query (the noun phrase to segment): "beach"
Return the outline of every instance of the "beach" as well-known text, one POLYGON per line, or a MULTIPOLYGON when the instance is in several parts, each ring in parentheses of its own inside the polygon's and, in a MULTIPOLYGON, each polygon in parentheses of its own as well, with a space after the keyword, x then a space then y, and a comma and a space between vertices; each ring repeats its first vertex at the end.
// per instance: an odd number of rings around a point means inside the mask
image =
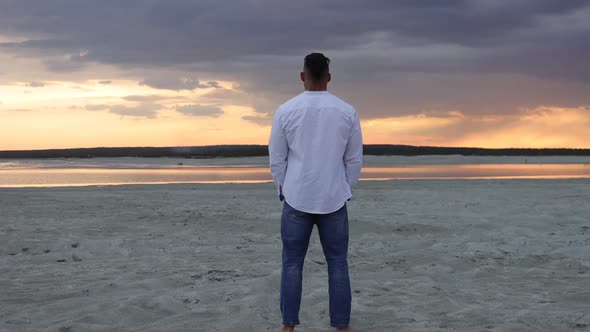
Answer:
MULTIPOLYGON (((181 184, 24 188, 0 188, 0 331, 154 331, 269 331, 280 324, 279 289, 281 266, 280 216, 282 206, 271 183, 252 184, 181 184)), ((420 180, 361 181, 348 205, 350 221, 349 266, 353 296, 351 325, 365 331, 590 331, 590 179, 560 180, 420 180)), ((315 229, 306 258, 299 331, 332 331, 329 325, 327 268, 315 229)))

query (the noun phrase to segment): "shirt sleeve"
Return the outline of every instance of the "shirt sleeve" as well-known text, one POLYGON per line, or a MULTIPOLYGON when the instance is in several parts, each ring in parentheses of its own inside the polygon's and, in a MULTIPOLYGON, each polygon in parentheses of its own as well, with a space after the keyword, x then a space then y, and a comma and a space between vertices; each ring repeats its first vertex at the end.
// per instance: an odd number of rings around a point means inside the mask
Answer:
POLYGON ((273 181, 277 187, 279 196, 282 196, 282 188, 284 181, 287 168, 287 160, 289 149, 287 140, 284 134, 280 117, 280 109, 275 112, 269 143, 269 160, 273 181))
POLYGON ((346 178, 352 193, 352 191, 360 177, 362 165, 363 153, 363 146, 362 133, 360 123, 360 119, 357 112, 355 110, 353 124, 350 137, 345 148, 344 159, 346 178))

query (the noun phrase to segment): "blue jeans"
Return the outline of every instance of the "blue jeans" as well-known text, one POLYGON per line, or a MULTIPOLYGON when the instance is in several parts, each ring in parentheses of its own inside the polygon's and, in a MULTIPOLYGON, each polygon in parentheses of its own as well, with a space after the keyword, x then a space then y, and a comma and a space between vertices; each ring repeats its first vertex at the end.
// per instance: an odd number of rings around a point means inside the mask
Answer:
POLYGON ((345 202, 343 207, 331 214, 312 214, 296 210, 284 201, 281 222, 281 238, 283 243, 280 300, 280 306, 284 325, 298 325, 302 290, 302 270, 313 226, 317 225, 320 240, 327 263, 329 278, 329 301, 330 323, 332 327, 349 327, 351 308, 351 289, 349 277, 347 257, 348 253, 349 231, 347 207, 345 202))

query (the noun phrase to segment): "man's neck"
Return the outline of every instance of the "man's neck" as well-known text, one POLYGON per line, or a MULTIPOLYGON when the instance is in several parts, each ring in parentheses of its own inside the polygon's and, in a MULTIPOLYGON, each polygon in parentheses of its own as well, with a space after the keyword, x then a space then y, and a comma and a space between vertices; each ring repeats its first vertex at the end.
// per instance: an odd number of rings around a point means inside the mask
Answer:
POLYGON ((319 83, 315 84, 309 84, 305 89, 305 91, 327 91, 327 83, 319 83))
POLYGON ((321 91, 327 91, 327 87, 325 86, 323 87, 310 87, 305 89, 305 91, 312 91, 316 92, 321 91))

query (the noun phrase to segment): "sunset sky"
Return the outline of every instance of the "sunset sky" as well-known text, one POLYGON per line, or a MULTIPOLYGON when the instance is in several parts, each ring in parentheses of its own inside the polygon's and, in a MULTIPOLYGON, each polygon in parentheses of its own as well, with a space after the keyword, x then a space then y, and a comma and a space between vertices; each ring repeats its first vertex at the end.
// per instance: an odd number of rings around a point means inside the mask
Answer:
POLYGON ((449 0, 355 1, 351 0, 297 1, 275 0, 198 1, 192 0, 54 0, 0 0, 0 150, 117 146, 182 146, 224 144, 267 144, 274 109, 304 89, 298 77, 305 54, 318 50, 330 58, 333 80, 328 89, 355 106, 361 117, 365 143, 485 147, 555 147, 590 148, 590 1, 580 0, 449 0))

